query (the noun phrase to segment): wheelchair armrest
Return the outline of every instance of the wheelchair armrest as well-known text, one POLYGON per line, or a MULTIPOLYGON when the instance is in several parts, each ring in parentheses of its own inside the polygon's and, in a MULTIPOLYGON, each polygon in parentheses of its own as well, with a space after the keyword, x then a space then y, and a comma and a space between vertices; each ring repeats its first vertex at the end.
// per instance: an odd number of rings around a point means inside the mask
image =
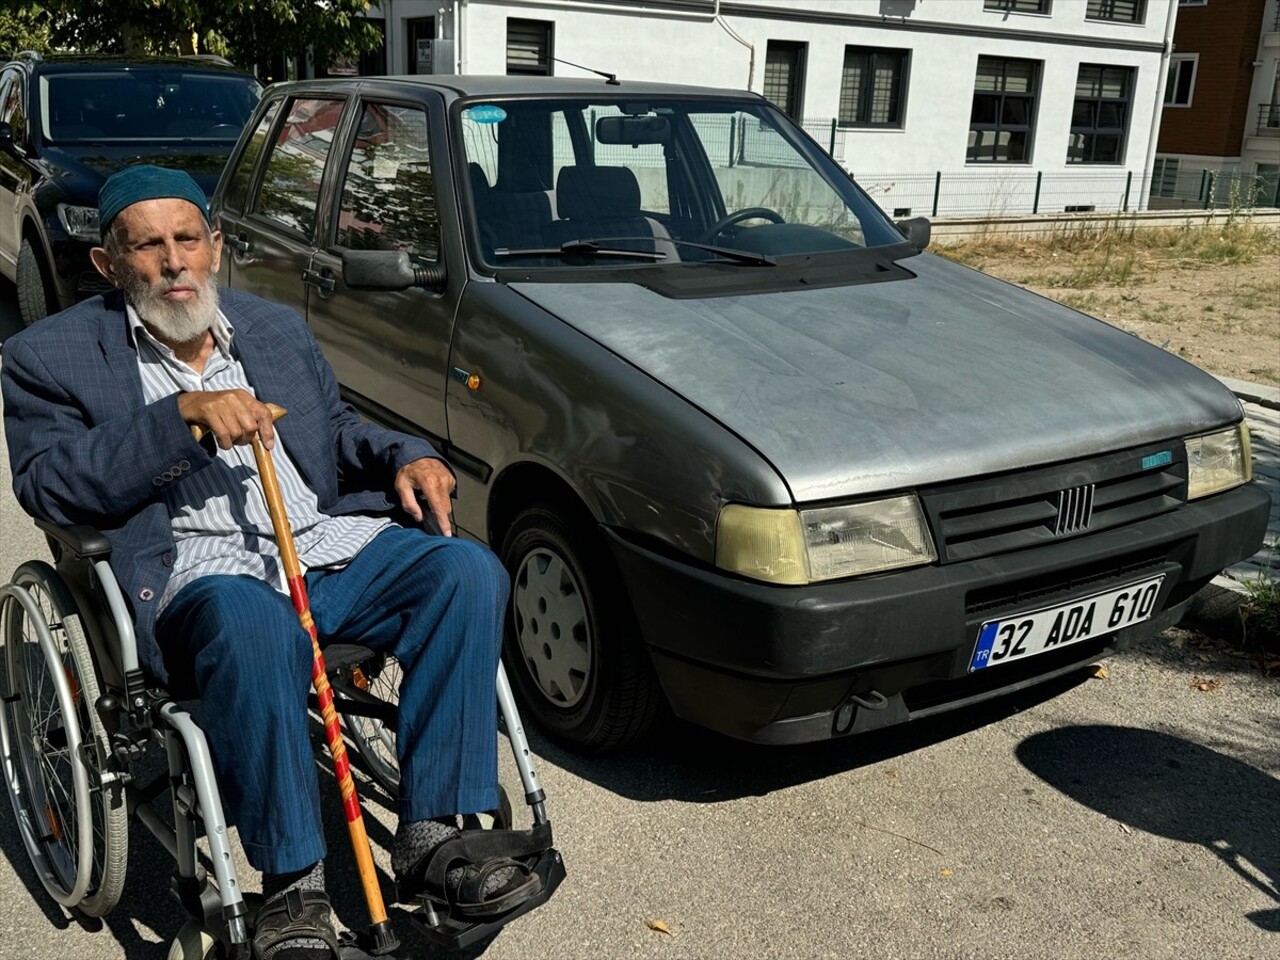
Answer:
POLYGON ((56 559, 60 559, 59 554, 64 549, 70 551, 78 560, 107 559, 111 553, 111 546, 105 535, 96 529, 86 525, 63 526, 50 522, 37 519, 35 522, 38 528, 44 532, 56 559))

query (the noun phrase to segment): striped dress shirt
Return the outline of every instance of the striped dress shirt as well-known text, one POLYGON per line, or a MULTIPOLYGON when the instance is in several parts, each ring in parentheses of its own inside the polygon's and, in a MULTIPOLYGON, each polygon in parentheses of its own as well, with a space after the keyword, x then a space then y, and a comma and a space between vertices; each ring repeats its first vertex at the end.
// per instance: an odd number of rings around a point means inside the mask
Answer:
MULTIPOLYGON (((246 575, 272 582, 280 592, 288 594, 279 550, 250 445, 237 445, 226 451, 217 446, 215 462, 177 483, 166 485, 165 497, 175 541, 172 574, 160 600, 161 610, 186 585, 204 575, 246 575)), ((278 433, 272 456, 303 571, 309 568, 341 568, 391 520, 355 515, 333 517, 319 512, 317 498, 301 477, 278 433)), ((257 396, 232 348, 234 329, 219 310, 212 329, 216 346, 199 374, 149 333, 132 306, 126 307, 139 365, 145 401, 151 403, 178 392, 242 389, 257 396)))

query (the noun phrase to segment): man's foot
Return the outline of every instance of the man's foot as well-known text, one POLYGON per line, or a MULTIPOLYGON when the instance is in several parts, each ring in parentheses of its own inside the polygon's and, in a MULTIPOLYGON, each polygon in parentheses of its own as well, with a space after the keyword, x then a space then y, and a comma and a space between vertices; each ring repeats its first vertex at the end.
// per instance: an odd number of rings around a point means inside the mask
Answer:
POLYGON ((323 860, 309 868, 287 874, 263 874, 264 905, 256 916, 253 952, 254 960, 332 960, 339 957, 337 935, 333 925, 331 905, 324 891, 324 873, 323 860))
POLYGON ((419 893, 426 892, 446 900, 463 916, 474 919, 487 919, 507 912, 535 895, 541 887, 541 879, 521 862, 503 857, 490 858, 477 863, 468 861, 458 842, 462 835, 454 820, 401 821, 393 845, 392 864, 397 880, 397 900, 402 903, 410 902, 419 893))

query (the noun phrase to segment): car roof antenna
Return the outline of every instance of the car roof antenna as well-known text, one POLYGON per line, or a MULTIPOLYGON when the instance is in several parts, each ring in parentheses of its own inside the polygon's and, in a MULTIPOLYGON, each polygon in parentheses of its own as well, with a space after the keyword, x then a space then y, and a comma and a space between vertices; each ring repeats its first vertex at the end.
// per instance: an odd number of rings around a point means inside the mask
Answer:
POLYGON ((621 85, 617 79, 615 74, 601 71, 565 60, 559 58, 551 57, 553 61, 571 66, 591 72, 605 78, 607 85, 621 85))

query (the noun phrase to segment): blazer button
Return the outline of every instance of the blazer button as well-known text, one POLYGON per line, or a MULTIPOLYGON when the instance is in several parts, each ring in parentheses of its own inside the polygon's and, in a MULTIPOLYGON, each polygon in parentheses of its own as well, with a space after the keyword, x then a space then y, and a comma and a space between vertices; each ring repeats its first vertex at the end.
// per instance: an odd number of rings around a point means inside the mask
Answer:
POLYGON ((190 461, 186 459, 183 459, 179 461, 178 467, 181 471, 185 471, 189 470, 191 466, 190 461))
POLYGON ((161 561, 163 565, 167 567, 171 567, 173 563, 173 556, 171 552, 167 552, 162 555, 161 561))
POLYGON ((165 481, 163 477, 158 476, 153 478, 153 485, 158 486, 163 485, 165 481))
POLYGON ((153 600, 154 593, 151 588, 144 587, 139 591, 138 596, 139 599, 144 602, 153 600))

